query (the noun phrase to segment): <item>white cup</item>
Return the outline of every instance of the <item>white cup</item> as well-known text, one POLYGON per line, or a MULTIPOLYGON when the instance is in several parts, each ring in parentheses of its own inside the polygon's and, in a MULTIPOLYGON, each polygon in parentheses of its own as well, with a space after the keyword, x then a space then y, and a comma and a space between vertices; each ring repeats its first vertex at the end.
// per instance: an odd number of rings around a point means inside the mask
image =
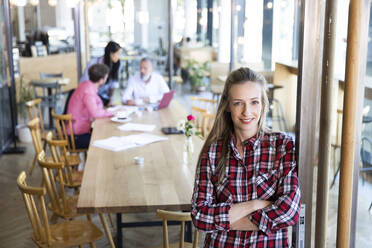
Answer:
POLYGON ((126 118, 127 116, 127 112, 125 111, 120 111, 116 112, 116 117, 119 118, 126 118))
POLYGON ((144 163, 144 158, 139 156, 135 156, 137 157, 134 157, 134 160, 137 165, 143 165, 144 163))

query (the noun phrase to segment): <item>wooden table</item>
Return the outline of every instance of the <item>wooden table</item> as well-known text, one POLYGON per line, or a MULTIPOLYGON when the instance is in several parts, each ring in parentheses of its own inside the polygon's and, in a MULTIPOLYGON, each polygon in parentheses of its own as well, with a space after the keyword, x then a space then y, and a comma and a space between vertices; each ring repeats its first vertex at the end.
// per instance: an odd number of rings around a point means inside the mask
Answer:
MULTIPOLYGON (((119 152, 114 152, 98 148, 90 145, 86 162, 82 185, 80 192, 77 209, 79 213, 117 213, 118 235, 118 248, 122 245, 121 227, 128 227, 135 226, 140 223, 121 223, 121 213, 154 212, 158 209, 191 211, 191 201, 196 163, 203 141, 193 136, 194 150, 193 162, 188 165, 183 165, 183 146, 185 139, 184 135, 167 135, 169 140, 150 144, 140 147, 119 152), (144 165, 135 165, 134 156, 144 157, 144 165)), ((141 117, 132 116, 132 122, 141 123, 156 124, 156 129, 151 133, 162 135, 160 128, 167 126, 175 126, 178 121, 186 118, 186 114, 182 107, 174 100, 169 107, 158 111, 149 112, 145 111, 141 117)), ((99 119, 95 121, 91 141, 107 138, 111 136, 118 136, 129 135, 135 133, 121 131, 116 127, 122 124, 115 123, 107 119, 99 119)), ((146 222, 143 226, 149 226, 146 222)))

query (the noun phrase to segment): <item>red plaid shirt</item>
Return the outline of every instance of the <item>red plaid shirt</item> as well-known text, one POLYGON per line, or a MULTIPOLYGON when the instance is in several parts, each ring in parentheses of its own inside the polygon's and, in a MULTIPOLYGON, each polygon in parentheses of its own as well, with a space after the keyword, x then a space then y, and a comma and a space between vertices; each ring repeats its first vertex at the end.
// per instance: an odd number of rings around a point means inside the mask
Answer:
POLYGON ((204 247, 288 247, 287 234, 287 227, 296 224, 298 220, 300 201, 300 190, 298 185, 297 170, 295 158, 295 147, 292 138, 282 133, 267 133, 259 132, 257 136, 252 137, 244 143, 242 159, 234 143, 232 136, 228 145, 227 165, 224 178, 218 183, 216 170, 217 160, 222 150, 222 141, 211 144, 207 151, 203 152, 200 163, 197 168, 194 191, 192 199, 192 217, 194 225, 200 230, 207 232, 204 247), (247 217, 258 227, 259 231, 236 231, 230 230, 229 211, 232 204, 249 201, 255 199, 268 200, 273 203, 265 208, 254 212, 247 217))

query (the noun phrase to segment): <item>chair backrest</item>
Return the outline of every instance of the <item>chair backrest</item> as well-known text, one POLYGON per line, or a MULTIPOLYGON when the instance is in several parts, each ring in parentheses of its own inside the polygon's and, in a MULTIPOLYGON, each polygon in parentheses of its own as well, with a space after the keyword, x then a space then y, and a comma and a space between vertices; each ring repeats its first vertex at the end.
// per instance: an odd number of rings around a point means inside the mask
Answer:
POLYGON ((41 108, 41 103, 42 99, 41 98, 37 98, 37 99, 32 100, 25 103, 28 113, 30 121, 36 118, 39 118, 40 130, 43 134, 44 132, 44 126, 42 113, 41 108))
POLYGON ((64 74, 62 73, 46 73, 42 72, 40 73, 40 77, 41 79, 48 78, 63 78, 64 76, 64 74))
POLYGON ((53 134, 50 130, 46 135, 46 141, 49 147, 52 158, 55 163, 63 163, 65 168, 61 168, 63 178, 66 185, 72 185, 73 183, 72 173, 72 169, 70 165, 69 166, 69 161, 67 157, 67 140, 53 140, 53 134))
POLYGON ((17 184, 20 191, 23 197, 24 201, 31 224, 33 229, 33 233, 32 238, 37 243, 46 243, 50 246, 51 240, 51 235, 49 225, 44 196, 45 196, 46 192, 45 188, 41 187, 31 187, 26 184, 26 174, 23 170, 19 175, 17 179, 17 184), (39 202, 39 208, 35 202, 35 197, 39 202))
POLYGON ((370 167, 372 166, 372 140, 367 137, 363 137, 361 143, 361 159, 363 164, 363 168, 370 167))
POLYGON ((43 147, 40 130, 39 125, 39 118, 36 117, 28 122, 28 126, 30 130, 33 142, 34 147, 36 154, 38 154, 42 151, 43 147))
POLYGON ((71 97, 74 92, 76 89, 74 88, 72 89, 70 89, 67 94, 66 100, 63 112, 64 115, 67 114, 68 109, 68 105, 71 97))
POLYGON ((77 150, 76 149, 74 135, 72 125, 72 116, 71 114, 61 115, 57 115, 54 110, 52 110, 52 114, 57 132, 57 136, 59 140, 64 140, 68 141, 67 144, 69 152, 77 150), (67 131, 67 130, 69 130, 69 135, 67 131), (70 135, 70 140, 69 138, 70 135))
POLYGON ((199 97, 191 96, 190 95, 191 105, 191 112, 195 117, 196 128, 201 129, 202 127, 203 118, 203 114, 208 113, 215 113, 216 111, 217 105, 217 101, 214 99, 208 99, 199 97))
POLYGON ((60 213, 60 215, 67 214, 68 208, 66 199, 65 195, 63 175, 64 164, 61 162, 54 162, 46 159, 46 156, 44 150, 37 155, 37 160, 41 168, 45 187, 48 194, 52 209, 56 212, 60 213), (57 176, 58 178, 59 188, 57 185, 57 176))
MULTIPOLYGON (((173 211, 157 210, 157 217, 163 220, 163 248, 169 248, 168 232, 167 221, 180 221, 181 223, 180 237, 179 246, 180 248, 184 248, 184 240, 185 222, 187 221, 191 221, 191 216, 189 212, 177 212, 173 211)), ((196 229, 195 229, 194 233, 193 248, 196 248, 197 246, 198 237, 198 233, 196 229)))
POLYGON ((211 113, 203 113, 202 125, 201 130, 201 135, 206 138, 213 126, 216 115, 211 113))

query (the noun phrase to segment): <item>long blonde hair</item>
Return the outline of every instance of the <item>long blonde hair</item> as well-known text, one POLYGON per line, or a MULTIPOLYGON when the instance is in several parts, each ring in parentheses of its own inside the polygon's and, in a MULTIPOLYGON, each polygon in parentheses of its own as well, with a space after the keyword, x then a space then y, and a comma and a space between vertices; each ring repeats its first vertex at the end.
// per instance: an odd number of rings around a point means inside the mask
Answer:
POLYGON ((228 112, 229 100, 229 95, 231 87, 236 84, 252 83, 256 83, 261 86, 262 108, 259 122, 258 123, 258 131, 266 131, 265 121, 268 108, 268 99, 266 89, 266 81, 264 77, 256 72, 246 67, 242 67, 230 73, 226 80, 224 88, 217 111, 215 121, 199 155, 199 167, 200 165, 202 153, 207 151, 208 147, 213 143, 222 140, 222 151, 220 156, 217 160, 217 165, 216 169, 218 174, 218 181, 220 181, 224 176, 225 171, 229 140, 234 130, 234 126, 232 121, 230 112, 228 112))

